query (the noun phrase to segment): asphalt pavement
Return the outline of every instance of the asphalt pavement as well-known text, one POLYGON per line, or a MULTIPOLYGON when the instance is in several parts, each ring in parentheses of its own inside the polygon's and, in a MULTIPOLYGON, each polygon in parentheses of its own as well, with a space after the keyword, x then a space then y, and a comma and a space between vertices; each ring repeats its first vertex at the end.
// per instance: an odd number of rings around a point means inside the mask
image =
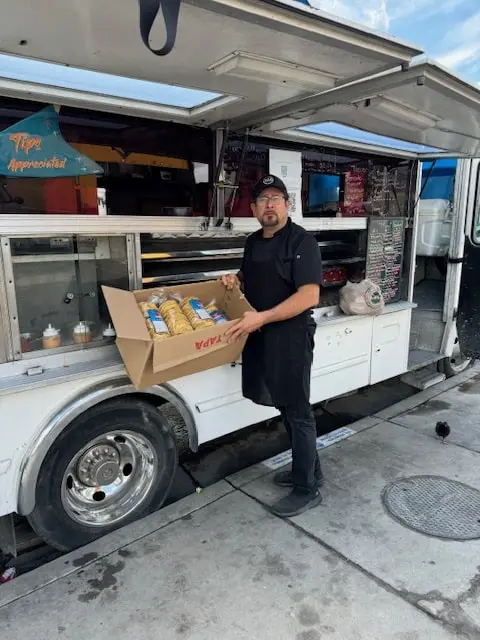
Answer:
POLYGON ((322 505, 296 518, 281 520, 271 515, 268 506, 283 493, 272 482, 272 474, 286 462, 288 454, 273 457, 230 475, 198 493, 192 493, 154 514, 0 587, 0 625, 5 638, 16 635, 24 640, 88 640, 96 636, 132 640, 148 638, 167 640, 415 640, 480 639, 480 512, 475 511, 480 491, 480 429, 477 418, 480 400, 480 369, 473 369, 452 380, 448 380, 318 439, 327 480, 322 505), (443 443, 434 431, 437 421, 447 421, 452 431, 443 443), (396 513, 385 499, 396 495, 396 513))

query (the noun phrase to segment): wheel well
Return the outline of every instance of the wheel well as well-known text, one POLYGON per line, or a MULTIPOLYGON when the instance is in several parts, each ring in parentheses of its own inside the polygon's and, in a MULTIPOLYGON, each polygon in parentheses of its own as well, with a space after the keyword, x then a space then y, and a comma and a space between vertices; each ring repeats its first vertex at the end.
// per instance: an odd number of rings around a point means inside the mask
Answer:
MULTIPOLYGON (((139 400, 145 402, 158 409, 162 408, 161 412, 166 420, 168 421, 176 441, 178 454, 182 455, 192 450, 190 433, 186 423, 176 405, 162 397, 147 393, 137 392, 128 394, 128 398, 134 400, 139 400)), ((105 400, 96 406, 109 402, 109 400, 105 400)), ((118 399, 123 396, 117 396, 118 399)))
POLYGON ((172 388, 168 385, 154 386, 143 392, 137 391, 128 378, 123 376, 118 378, 102 382, 87 389, 77 396, 69 399, 63 407, 55 412, 44 425, 41 432, 36 438, 29 450, 27 450, 21 470, 18 497, 18 514, 27 515, 35 508, 35 493, 37 480, 44 458, 60 433, 80 415, 92 407, 123 396, 144 400, 157 408, 170 402, 181 417, 188 437, 189 448, 193 451, 198 450, 198 436, 194 419, 182 397, 172 388))
MULTIPOLYGON (((128 397, 134 400, 142 400, 152 405, 153 406, 158 407, 168 402, 166 399, 157 395, 153 395, 148 393, 136 392, 134 393, 128 394, 128 397)), ((98 404, 103 404, 109 400, 105 400, 98 404)), ((125 394, 120 395, 115 397, 121 397, 125 394)))

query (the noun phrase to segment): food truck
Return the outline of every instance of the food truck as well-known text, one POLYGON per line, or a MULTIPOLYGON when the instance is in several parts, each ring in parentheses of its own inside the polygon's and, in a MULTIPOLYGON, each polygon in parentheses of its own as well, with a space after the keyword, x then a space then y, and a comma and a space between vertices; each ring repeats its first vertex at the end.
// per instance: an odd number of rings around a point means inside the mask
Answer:
POLYGON ((478 339, 472 319, 479 294, 474 287, 479 233, 478 178, 480 91, 432 62, 414 60, 420 49, 332 17, 290 0, 182 0, 178 16, 167 15, 167 47, 163 23, 139 19, 139 4, 127 1, 17 0, 0 30, 2 53, 68 66, 73 76, 82 69, 106 75, 91 75, 92 90, 68 86, 60 80, 61 66, 50 67, 57 82, 0 77, 0 382, 0 549, 15 552, 14 515, 26 516, 34 531, 55 549, 73 549, 162 506, 175 474, 178 450, 186 446, 195 451, 204 444, 275 416, 275 410, 252 404, 241 396, 241 360, 139 389, 130 380, 115 344, 116 331, 102 293, 102 285, 133 291, 214 280, 239 268, 246 235, 258 228, 249 211, 250 186, 267 171, 283 177, 290 191, 291 217, 316 237, 322 254, 324 274, 320 305, 313 311, 317 325, 311 389, 314 404, 396 376, 409 375, 425 386, 463 370, 477 354, 478 339), (386 305, 381 316, 345 315, 338 308, 339 290, 348 281, 364 278, 380 285, 386 305), (319 124, 333 122, 415 144, 395 147, 343 139, 319 132, 319 124), (457 158, 452 196, 421 199, 438 159, 457 158), (198 102, 170 98, 184 88, 203 92, 198 102), (139 86, 124 90, 127 77, 152 94, 143 100, 139 86))

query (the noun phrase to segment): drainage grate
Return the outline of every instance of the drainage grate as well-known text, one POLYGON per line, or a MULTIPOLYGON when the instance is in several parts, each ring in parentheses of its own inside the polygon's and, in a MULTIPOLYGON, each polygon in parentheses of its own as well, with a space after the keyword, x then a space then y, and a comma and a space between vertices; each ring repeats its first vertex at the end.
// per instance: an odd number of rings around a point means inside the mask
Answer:
POLYGON ((398 480, 386 486, 382 494, 382 501, 388 513, 396 520, 405 526, 416 531, 429 536, 445 539, 458 540, 468 540, 480 538, 480 491, 467 485, 443 477, 433 476, 415 476, 398 480))

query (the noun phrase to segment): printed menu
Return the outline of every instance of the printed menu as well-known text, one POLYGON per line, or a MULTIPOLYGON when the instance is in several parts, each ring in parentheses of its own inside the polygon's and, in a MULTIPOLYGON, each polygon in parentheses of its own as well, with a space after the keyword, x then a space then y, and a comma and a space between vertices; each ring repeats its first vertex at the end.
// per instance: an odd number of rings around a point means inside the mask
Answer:
POLYGON ((302 153, 277 149, 269 149, 269 172, 274 175, 280 178, 285 184, 289 193, 290 203, 290 215, 293 220, 299 221, 303 218, 301 193, 302 183, 302 153))

